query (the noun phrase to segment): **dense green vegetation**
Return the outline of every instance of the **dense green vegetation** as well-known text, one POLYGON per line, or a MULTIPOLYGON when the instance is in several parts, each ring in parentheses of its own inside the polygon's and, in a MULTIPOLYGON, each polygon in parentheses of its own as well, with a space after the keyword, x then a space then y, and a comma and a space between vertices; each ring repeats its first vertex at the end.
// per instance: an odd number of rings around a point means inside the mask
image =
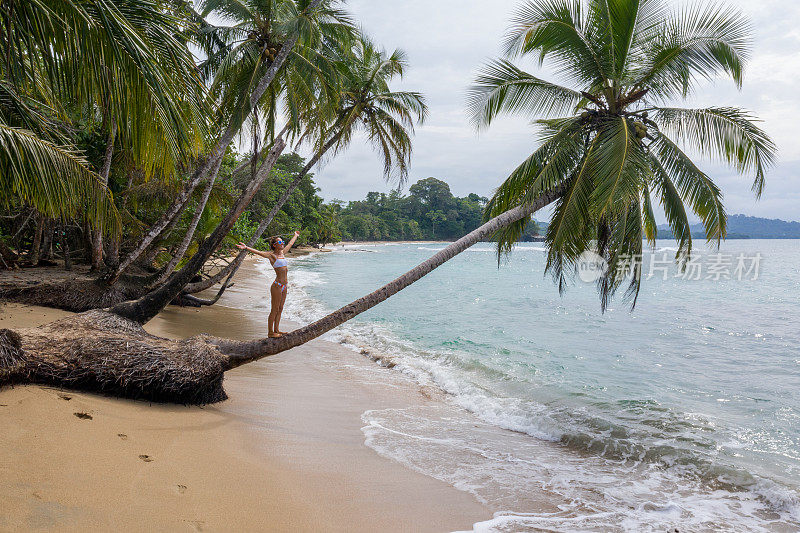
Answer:
MULTIPOLYGON (((313 174, 307 173, 302 178, 264 233, 255 243, 255 248, 268 249, 267 241, 269 236, 281 234, 289 235, 296 230, 301 230, 300 243, 314 243, 335 242, 339 240, 337 220, 333 214, 333 206, 324 204, 322 198, 318 195, 319 189, 313 181, 313 174)), ((295 152, 279 157, 272 171, 270 179, 258 192, 248 208, 238 220, 229 237, 228 243, 232 244, 239 241, 247 241, 255 232, 259 222, 268 214, 289 184, 301 171, 305 164, 305 160, 295 152)))
MULTIPOLYGON (((364 200, 351 201, 346 204, 340 200, 324 203, 313 180, 313 175, 307 174, 302 180, 268 228, 265 237, 278 234, 289 234, 300 227, 302 241, 314 244, 334 243, 343 240, 365 241, 370 240, 388 241, 409 240, 455 240, 481 225, 487 198, 472 193, 462 198, 453 195, 447 183, 432 177, 420 180, 410 186, 408 196, 395 189, 389 193, 369 192, 364 200)), ((281 156, 274 168, 272 181, 261 190, 235 226, 230 239, 246 240, 255 230, 256 222, 269 210, 290 180, 303 167, 303 160, 297 153, 281 156)), ((530 240, 538 237, 538 224, 532 220, 522 240, 530 240)), ((265 239, 261 238, 257 246, 266 247, 265 239)))
POLYGON ((407 64, 403 51, 384 51, 361 32, 337 0, 210 0, 161 2, 156 0, 45 0, 0 4, 0 168, 0 267, 11 268, 63 260, 69 269, 73 262, 88 262, 108 285, 114 285, 125 272, 160 269, 155 287, 193 257, 223 257, 236 239, 290 226, 307 228, 300 242, 337 239, 334 208, 316 197, 309 171, 324 156, 344 150, 355 134, 363 133, 382 159, 386 179, 406 179, 415 123, 425 120, 425 100, 419 93, 391 90, 391 80, 402 76, 407 64), (310 148, 310 161, 281 153, 290 140, 310 148), (237 141, 251 152, 241 157, 234 150, 237 141))
MULTIPOLYGON (((387 193, 369 192, 364 200, 350 202, 345 205, 341 202, 334 202, 342 239, 347 240, 454 240, 477 228, 483 222, 483 212, 488 199, 473 193, 461 198, 452 195, 448 184, 431 176, 418 181, 409 187, 409 194, 404 196, 396 190, 387 193)), ((525 236, 526 240, 538 235, 536 224, 532 221, 525 236)))

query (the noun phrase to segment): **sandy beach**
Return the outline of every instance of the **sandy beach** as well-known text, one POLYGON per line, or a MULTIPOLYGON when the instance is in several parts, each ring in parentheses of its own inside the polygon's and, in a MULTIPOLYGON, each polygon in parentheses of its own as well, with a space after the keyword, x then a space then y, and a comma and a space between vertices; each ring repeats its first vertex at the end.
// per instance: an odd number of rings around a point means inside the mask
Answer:
MULTIPOLYGON (((380 456, 364 445, 361 416, 365 410, 419 405, 432 401, 410 380, 388 390, 369 384, 369 376, 376 372, 392 372, 337 344, 320 340, 230 372, 224 383, 230 400, 202 408, 129 401, 38 386, 24 386, 0 390, 0 492, 0 531, 446 531, 471 529, 472 524, 491 517, 491 511, 468 494, 380 456)), ((243 339, 264 336, 266 317, 236 309, 237 302, 259 297, 265 286, 249 262, 219 305, 202 310, 170 307, 145 327, 152 333, 177 339, 199 333, 243 339)), ((60 311, 14 304, 0 305, 0 328, 32 327, 68 314, 60 311)))

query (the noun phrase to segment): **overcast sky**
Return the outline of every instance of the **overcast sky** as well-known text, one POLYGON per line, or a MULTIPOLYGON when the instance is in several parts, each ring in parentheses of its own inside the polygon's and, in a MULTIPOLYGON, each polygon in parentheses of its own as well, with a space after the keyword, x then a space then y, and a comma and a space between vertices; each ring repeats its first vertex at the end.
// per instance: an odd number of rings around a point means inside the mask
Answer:
MULTIPOLYGON (((499 56, 501 39, 511 14, 521 0, 402 0, 349 0, 345 5, 366 32, 387 49, 401 48, 407 51, 410 67, 405 77, 395 88, 420 91, 426 96, 430 111, 429 120, 416 131, 413 159, 407 187, 419 179, 432 176, 448 182, 454 194, 462 196, 472 192, 488 196, 510 171, 535 148, 534 131, 525 119, 500 117, 487 131, 476 134, 467 122, 465 107, 465 92, 480 65, 489 58, 499 56)), ((703 84, 687 106, 732 105, 750 110, 763 120, 762 126, 779 146, 779 164, 769 173, 765 191, 760 202, 755 200, 750 190, 751 180, 712 162, 703 161, 701 167, 709 173, 723 189, 728 212, 800 221, 800 144, 796 137, 800 112, 800 32, 795 23, 800 19, 800 5, 795 2, 728 0, 750 16, 755 30, 754 50, 747 71, 743 89, 739 92, 728 79, 703 84)), ((383 181, 380 159, 362 139, 356 139, 347 151, 316 170, 316 180, 324 199, 361 200, 368 191, 388 191, 394 186, 383 181)), ((546 77, 549 73, 538 71, 533 64, 523 64, 524 68, 546 77)))

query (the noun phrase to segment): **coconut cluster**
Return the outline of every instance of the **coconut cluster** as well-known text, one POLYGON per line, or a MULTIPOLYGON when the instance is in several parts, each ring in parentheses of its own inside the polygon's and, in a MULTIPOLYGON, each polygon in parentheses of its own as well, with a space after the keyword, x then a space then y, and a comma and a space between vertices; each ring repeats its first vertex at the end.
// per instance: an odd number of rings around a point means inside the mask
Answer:
POLYGON ((248 35, 249 39, 255 40, 264 51, 270 61, 274 61, 280 48, 280 43, 274 42, 269 34, 256 31, 251 31, 248 35))
POLYGON ((633 123, 636 137, 639 139, 643 139, 647 136, 648 132, 647 127, 643 122, 638 121, 634 121, 633 123))
POLYGON ((636 138, 642 140, 648 136, 648 132, 647 121, 648 114, 646 111, 641 113, 641 115, 636 115, 642 119, 633 121, 633 126, 636 138))

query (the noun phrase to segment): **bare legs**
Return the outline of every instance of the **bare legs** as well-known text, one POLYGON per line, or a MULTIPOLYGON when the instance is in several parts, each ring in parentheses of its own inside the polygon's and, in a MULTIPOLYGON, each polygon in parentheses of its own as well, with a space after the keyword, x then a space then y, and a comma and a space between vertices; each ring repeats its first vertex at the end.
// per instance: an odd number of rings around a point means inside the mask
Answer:
POLYGON ((279 328, 279 323, 281 318, 282 312, 286 298, 288 286, 284 286, 281 294, 279 306, 276 319, 274 324, 275 332, 282 334, 287 333, 282 331, 279 328))
POLYGON ((280 316, 285 298, 285 292, 279 284, 274 282, 271 286, 270 290, 271 296, 271 311, 268 318, 268 336, 272 337, 281 336, 278 332, 278 324, 280 320, 280 316))

